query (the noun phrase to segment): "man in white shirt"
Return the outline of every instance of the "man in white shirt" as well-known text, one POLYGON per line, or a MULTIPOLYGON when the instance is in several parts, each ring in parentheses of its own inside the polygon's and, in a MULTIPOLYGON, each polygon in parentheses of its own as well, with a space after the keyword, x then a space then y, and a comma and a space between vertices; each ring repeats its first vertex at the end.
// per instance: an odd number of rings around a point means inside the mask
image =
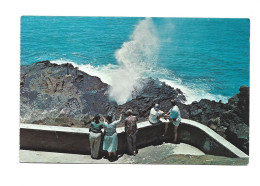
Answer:
POLYGON ((181 121, 181 116, 180 111, 177 105, 176 106, 176 102, 175 100, 171 100, 172 107, 166 115, 165 113, 165 118, 169 119, 169 123, 168 121, 165 125, 165 130, 163 136, 166 134, 168 128, 168 124, 171 123, 174 125, 174 141, 172 142, 177 143, 177 130, 179 125, 181 121))
POLYGON ((158 119, 163 116, 162 115, 165 113, 162 111, 158 109, 160 108, 159 104, 155 104, 155 106, 150 110, 149 121, 151 124, 159 124, 160 120, 158 119))

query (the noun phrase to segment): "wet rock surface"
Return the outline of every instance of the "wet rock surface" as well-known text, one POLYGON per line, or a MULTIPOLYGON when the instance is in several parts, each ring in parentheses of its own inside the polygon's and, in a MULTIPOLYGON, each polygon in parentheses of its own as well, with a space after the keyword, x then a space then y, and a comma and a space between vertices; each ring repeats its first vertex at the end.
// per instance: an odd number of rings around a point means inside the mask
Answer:
POLYGON ((114 118, 118 118, 122 109, 132 109, 138 117, 140 121, 147 120, 150 110, 155 103, 159 103, 162 111, 167 112, 171 108, 170 99, 177 99, 181 114, 183 118, 194 120, 206 125, 225 138, 247 154, 249 153, 249 87, 245 86, 241 86, 238 93, 228 100, 227 104, 203 99, 188 105, 184 104, 186 100, 183 92, 179 89, 173 88, 157 80, 150 78, 140 80, 143 85, 142 89, 132 93, 133 100, 121 105, 117 105, 116 102, 109 100, 109 85, 105 84, 97 77, 89 75, 79 70, 70 64, 65 64, 59 65, 51 63, 48 61, 42 61, 31 65, 21 66, 20 83, 20 120, 24 123, 30 123, 76 127, 87 127, 95 114, 107 115, 112 114, 114 118))

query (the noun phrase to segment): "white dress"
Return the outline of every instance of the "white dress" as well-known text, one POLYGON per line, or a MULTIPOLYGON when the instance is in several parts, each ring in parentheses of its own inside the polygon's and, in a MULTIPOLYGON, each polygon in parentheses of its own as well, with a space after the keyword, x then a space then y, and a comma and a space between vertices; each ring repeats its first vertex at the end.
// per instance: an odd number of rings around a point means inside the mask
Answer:
POLYGON ((118 121, 115 121, 109 124, 108 123, 104 123, 104 125, 103 125, 106 131, 106 133, 104 137, 103 146, 103 150, 110 152, 115 152, 113 151, 117 150, 118 143, 118 139, 116 131, 116 127, 120 122, 120 120, 116 120, 118 121))

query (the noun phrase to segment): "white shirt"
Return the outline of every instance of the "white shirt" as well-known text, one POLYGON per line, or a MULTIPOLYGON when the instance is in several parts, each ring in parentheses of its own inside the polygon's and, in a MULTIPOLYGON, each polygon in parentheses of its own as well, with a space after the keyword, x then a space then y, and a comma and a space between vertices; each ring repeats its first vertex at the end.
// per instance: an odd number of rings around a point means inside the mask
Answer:
POLYGON ((164 112, 160 110, 156 111, 153 107, 150 112, 149 119, 150 122, 154 124, 157 123, 158 123, 158 121, 157 117, 163 114, 164 112))

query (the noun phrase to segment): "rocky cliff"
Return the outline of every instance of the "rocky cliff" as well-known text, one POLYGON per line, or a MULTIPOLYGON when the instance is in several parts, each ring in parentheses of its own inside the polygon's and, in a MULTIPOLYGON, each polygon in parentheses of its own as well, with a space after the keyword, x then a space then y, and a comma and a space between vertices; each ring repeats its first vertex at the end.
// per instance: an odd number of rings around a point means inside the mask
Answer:
POLYGON ((132 108, 141 120, 146 118, 154 104, 158 102, 164 103, 171 99, 176 98, 186 101, 186 99, 181 90, 172 88, 158 80, 150 79, 141 79, 139 83, 143 84, 143 89, 133 92, 131 101, 119 106, 114 101, 110 101, 108 93, 109 89, 109 85, 105 84, 97 77, 88 75, 69 64, 65 64, 61 65, 53 64, 48 61, 44 61, 25 66, 21 66, 20 91, 20 114, 21 122, 28 123, 35 123, 59 125, 63 125, 68 126, 72 125, 81 127, 86 125, 91 120, 95 114, 99 114, 103 115, 112 114, 116 117, 118 117, 122 109, 127 109, 132 108))
POLYGON ((181 112, 183 118, 185 118, 197 121, 209 127, 236 146, 249 155, 249 86, 241 86, 239 90, 240 92, 228 100, 228 103, 224 104, 220 102, 211 101, 203 99, 198 102, 194 102, 189 105, 179 104, 181 112))
POLYGON ((79 70, 70 64, 65 64, 61 65, 53 64, 48 61, 42 61, 31 65, 21 66, 20 83, 20 118, 22 123, 35 123, 51 125, 56 125, 80 127, 86 127, 96 113, 102 115, 113 114, 117 119, 122 109, 133 109, 140 120, 147 120, 150 110, 155 103, 160 103, 162 110, 166 112, 171 108, 169 100, 174 99, 179 100, 178 106, 180 107, 182 117, 197 121, 208 126, 248 154, 249 138, 249 87, 243 85, 239 90, 240 92, 229 99, 228 103, 224 104, 220 102, 211 101, 203 99, 198 102, 194 102, 190 105, 182 104, 187 100, 181 90, 173 88, 157 80, 150 78, 140 80, 143 88, 132 93, 132 100, 122 105, 118 105, 109 99, 109 85, 105 84, 97 77, 91 76, 79 70))

